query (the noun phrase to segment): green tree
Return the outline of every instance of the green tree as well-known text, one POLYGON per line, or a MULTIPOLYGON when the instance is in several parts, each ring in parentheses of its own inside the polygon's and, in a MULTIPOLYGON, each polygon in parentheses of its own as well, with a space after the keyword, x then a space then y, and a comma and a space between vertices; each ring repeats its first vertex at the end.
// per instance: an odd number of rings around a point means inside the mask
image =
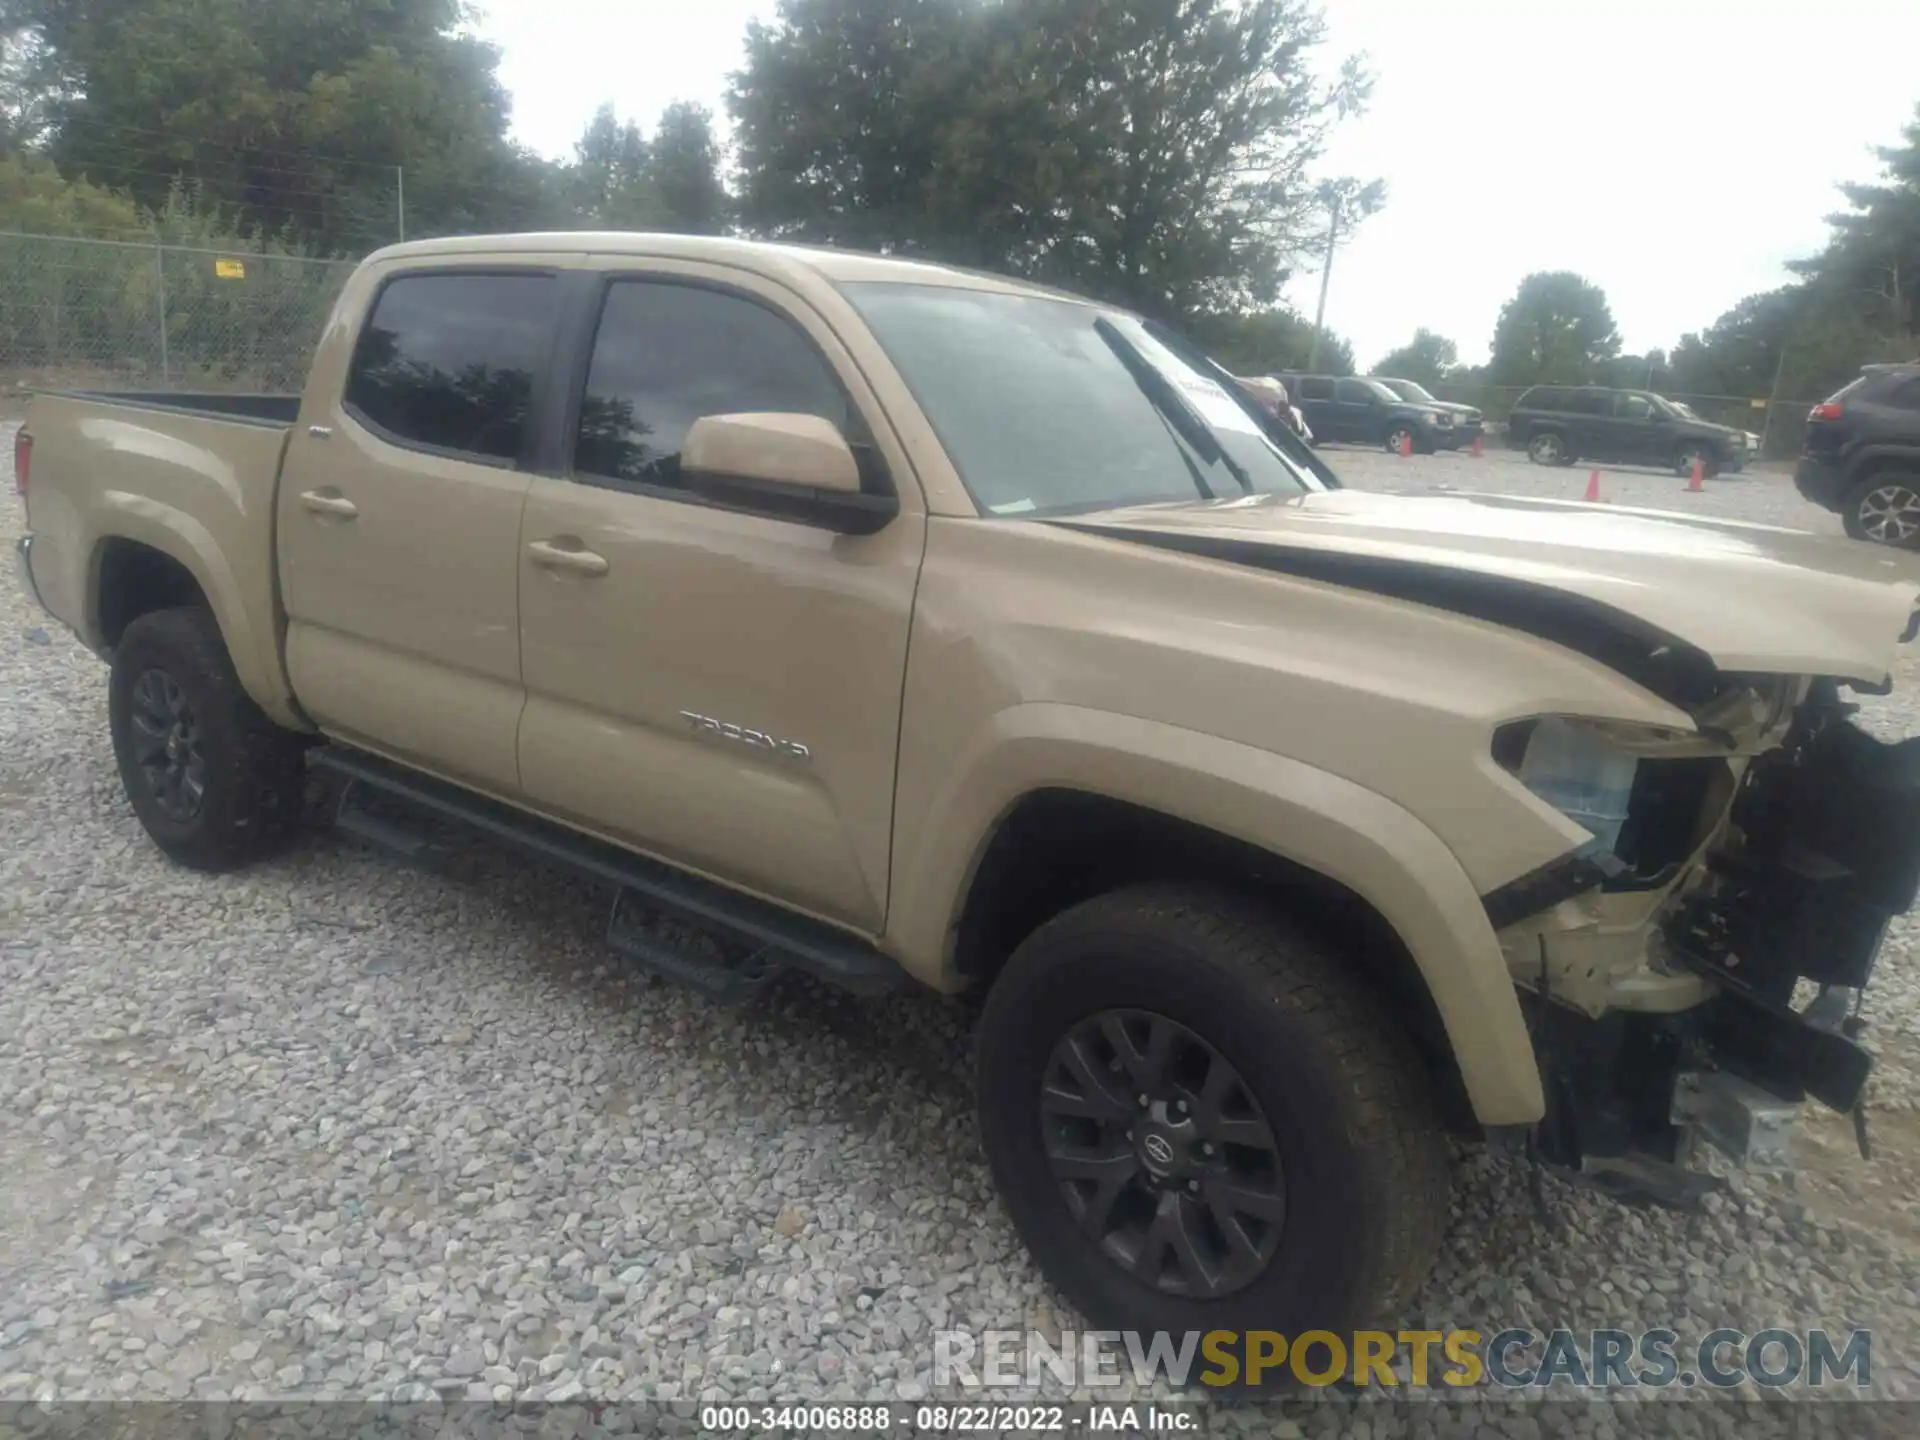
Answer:
POLYGON ((711 235, 725 232, 732 203, 721 178, 720 150, 713 133, 711 113, 703 106, 677 101, 662 112, 648 156, 648 174, 659 208, 662 228, 681 233, 711 235))
POLYGON ((1511 386, 1538 383, 1579 383, 1593 378, 1597 366, 1621 353, 1621 339, 1603 291, 1577 274, 1562 272, 1537 272, 1526 277, 1500 313, 1493 341, 1489 371, 1495 383, 1511 386))
POLYGON ((1389 353, 1373 366, 1373 375, 1411 380, 1431 389, 1445 382, 1458 367, 1458 350, 1455 342, 1425 328, 1418 328, 1411 342, 1389 353))
POLYGON ((565 186, 578 221, 589 226, 611 228, 648 228, 652 225, 656 208, 648 173, 649 151, 637 122, 620 122, 611 103, 602 103, 575 146, 575 157, 565 186))
POLYGON ((949 259, 1059 282, 1168 318, 1270 306, 1297 255, 1315 239, 1321 222, 1310 173, 1334 124, 1363 105, 1369 80, 1352 60, 1326 80, 1312 53, 1323 39, 1321 15, 1307 0, 999 0, 783 0, 776 21, 749 28, 747 63, 729 97, 739 142, 741 220, 762 233, 949 259))
POLYGON ((1841 185, 1849 210, 1828 217, 1834 233, 1824 253, 1795 265, 1795 269, 1853 307, 1870 332, 1920 337, 1920 108, 1916 108, 1916 118, 1903 129, 1901 144, 1875 149, 1883 167, 1880 182, 1841 185))
MULTIPOLYGON (((1313 325, 1289 309, 1278 308, 1246 313, 1215 313, 1199 317, 1188 327, 1195 342, 1221 365, 1238 375, 1251 376, 1306 369, 1313 346, 1313 325)), ((1351 343, 1330 331, 1321 336, 1318 364, 1322 372, 1340 375, 1355 373, 1351 343)))
POLYGON ((66 181, 47 158, 27 150, 0 155, 0 230, 35 234, 112 236, 137 234, 146 231, 149 218, 130 198, 81 181, 66 181))
POLYGON ((150 209, 161 205, 175 179, 186 177, 262 230, 292 230, 328 249, 357 249, 393 239, 399 228, 400 173, 404 169, 407 230, 419 234, 523 224, 544 209, 550 170, 507 141, 508 97, 496 74, 497 52, 473 36, 462 0, 308 0, 300 5, 228 0, 0 0, 0 32, 34 36, 32 96, 41 109, 51 153, 64 174, 126 191, 150 209))

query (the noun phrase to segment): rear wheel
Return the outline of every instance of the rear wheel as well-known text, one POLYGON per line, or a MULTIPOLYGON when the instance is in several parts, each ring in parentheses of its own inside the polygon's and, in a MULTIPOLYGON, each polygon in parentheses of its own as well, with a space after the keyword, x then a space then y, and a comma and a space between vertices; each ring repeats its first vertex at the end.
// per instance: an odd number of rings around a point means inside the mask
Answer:
POLYGON ((1572 463, 1572 455, 1563 437, 1555 432, 1547 431, 1536 435, 1528 442, 1527 451, 1530 460, 1534 463, 1546 466, 1560 466, 1572 463))
POLYGON ((109 683, 109 720, 118 767, 129 801, 150 837, 169 857, 193 869, 230 870, 279 848, 293 832, 300 812, 304 776, 302 739, 270 721, 241 687, 213 616, 201 608, 180 608, 149 613, 130 622, 114 652, 109 683))
POLYGON ((1854 538, 1905 548, 1920 548, 1920 474, 1882 472, 1862 481, 1850 491, 1840 511, 1847 533, 1854 538))
POLYGON ((1405 1033, 1337 956, 1278 915, 1223 891, 1145 886, 1091 900, 1049 922, 1019 947, 989 994, 979 1025, 979 1114, 988 1157, 1009 1212, 1044 1273, 1096 1326, 1137 1330, 1346 1329, 1394 1319, 1427 1272, 1447 1215, 1447 1153, 1420 1066, 1405 1033))

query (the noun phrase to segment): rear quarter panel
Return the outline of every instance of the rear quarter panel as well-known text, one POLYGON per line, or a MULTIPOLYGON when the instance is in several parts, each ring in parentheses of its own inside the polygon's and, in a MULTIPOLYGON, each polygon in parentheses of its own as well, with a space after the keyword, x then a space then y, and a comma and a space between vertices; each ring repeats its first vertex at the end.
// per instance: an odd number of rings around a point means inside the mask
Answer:
POLYGON ((115 538, 150 546, 176 560, 193 575, 211 605, 242 685, 270 716, 283 724, 300 725, 281 659, 281 631, 274 565, 274 497, 287 428, 164 406, 51 392, 34 398, 27 422, 34 439, 34 467, 28 502, 35 580, 50 611, 99 653, 108 649, 99 611, 101 561, 115 538))

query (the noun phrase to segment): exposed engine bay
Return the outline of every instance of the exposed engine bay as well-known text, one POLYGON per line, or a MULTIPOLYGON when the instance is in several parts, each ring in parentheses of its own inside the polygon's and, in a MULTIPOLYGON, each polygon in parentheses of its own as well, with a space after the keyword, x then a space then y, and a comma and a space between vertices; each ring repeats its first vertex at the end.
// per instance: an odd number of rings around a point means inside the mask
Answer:
MULTIPOLYGON (((1537 1159, 1627 1199, 1687 1205, 1717 1183, 1688 1167, 1701 1140, 1748 1164, 1783 1165, 1793 1116, 1807 1098, 1854 1117, 1863 1154, 1867 1145, 1863 1094, 1873 1061, 1861 1044, 1861 1001, 1890 921, 1920 894, 1920 737, 1890 744, 1861 732, 1833 682, 1765 679, 1727 686, 1690 737, 1610 737, 1614 750, 1638 750, 1620 780, 1625 812, 1591 821, 1595 843, 1487 898, 1510 969, 1523 993, 1547 1094, 1547 1116, 1523 1141, 1537 1159)), ((1522 753, 1538 738, 1519 732, 1502 738, 1501 762, 1526 779, 1522 753)))

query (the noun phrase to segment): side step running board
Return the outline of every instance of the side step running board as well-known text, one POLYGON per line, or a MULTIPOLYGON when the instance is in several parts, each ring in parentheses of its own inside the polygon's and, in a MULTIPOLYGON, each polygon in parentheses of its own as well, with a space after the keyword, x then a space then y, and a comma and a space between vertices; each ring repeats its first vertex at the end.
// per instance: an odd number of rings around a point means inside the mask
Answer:
POLYGON ((614 886, 616 894, 608 926, 608 944, 643 964, 719 995, 738 995, 756 989, 780 967, 798 970, 857 994, 874 995, 914 988, 912 978, 891 958, 855 936, 763 901, 360 751, 331 743, 312 752, 312 763, 349 781, 336 824, 343 832, 413 860, 434 848, 427 837, 354 805, 354 788, 363 786, 378 795, 505 842, 529 854, 614 886), (708 959, 664 945, 641 929, 632 912, 636 906, 658 910, 726 939, 748 953, 737 963, 708 959))

